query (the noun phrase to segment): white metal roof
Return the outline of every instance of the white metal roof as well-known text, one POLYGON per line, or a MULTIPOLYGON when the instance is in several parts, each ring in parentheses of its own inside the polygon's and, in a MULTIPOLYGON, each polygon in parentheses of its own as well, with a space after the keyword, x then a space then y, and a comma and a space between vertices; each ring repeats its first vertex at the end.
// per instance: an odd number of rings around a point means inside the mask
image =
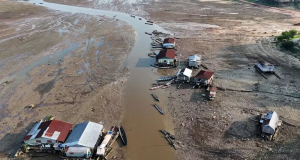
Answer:
POLYGON ((270 120, 269 123, 264 126, 263 127, 263 132, 267 133, 272 134, 274 133, 278 123, 279 119, 279 118, 276 112, 274 111, 270 112, 266 115, 265 121, 270 120))
POLYGON ((86 123, 77 124, 74 128, 72 132, 66 141, 63 145, 66 146, 71 146, 80 145, 85 147, 89 147, 93 148, 95 145, 103 128, 103 125, 97 123, 91 122, 84 122, 86 123))
POLYGON ((201 60, 201 56, 197 55, 192 55, 189 57, 189 61, 200 61, 201 60))
POLYGON ((27 135, 33 135, 40 125, 42 123, 36 123, 27 135))
POLYGON ((191 70, 187 68, 186 67, 183 73, 183 75, 188 76, 186 77, 191 77, 192 73, 192 70, 191 70))

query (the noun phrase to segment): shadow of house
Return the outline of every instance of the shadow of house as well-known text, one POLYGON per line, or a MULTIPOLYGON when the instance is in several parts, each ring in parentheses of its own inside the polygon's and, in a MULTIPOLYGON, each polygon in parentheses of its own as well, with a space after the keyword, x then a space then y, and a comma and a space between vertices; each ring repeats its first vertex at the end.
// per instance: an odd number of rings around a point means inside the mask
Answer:
POLYGON ((196 102, 194 103, 198 102, 201 102, 208 99, 207 97, 207 93, 206 90, 202 89, 197 89, 197 91, 195 91, 191 94, 190 101, 191 102, 196 102), (206 96, 203 96, 204 95, 206 96))
POLYGON ((13 158, 15 154, 20 147, 22 143, 24 138, 26 135, 31 129, 34 125, 35 123, 33 122, 29 124, 22 132, 18 133, 7 133, 0 141, 0 155, 6 155, 6 158, 13 158))
POLYGON ((150 65, 155 63, 155 59, 151 58, 139 58, 135 66, 136 67, 140 67, 138 68, 143 67, 150 67, 150 65))
POLYGON ((226 138, 233 139, 231 138, 238 139, 249 138, 253 138, 257 137, 258 127, 258 116, 253 116, 244 121, 239 121, 233 122, 227 131, 225 132, 224 137, 225 138, 226 138))

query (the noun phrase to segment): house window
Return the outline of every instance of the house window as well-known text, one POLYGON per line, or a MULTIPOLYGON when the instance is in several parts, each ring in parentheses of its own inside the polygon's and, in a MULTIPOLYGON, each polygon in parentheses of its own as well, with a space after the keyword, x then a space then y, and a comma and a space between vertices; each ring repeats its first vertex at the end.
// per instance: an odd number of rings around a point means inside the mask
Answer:
POLYGON ((167 62, 165 59, 164 62, 167 62))
POLYGON ((41 140, 36 140, 37 143, 41 143, 41 140))
POLYGON ((47 140, 47 143, 52 143, 52 141, 51 140, 47 140))

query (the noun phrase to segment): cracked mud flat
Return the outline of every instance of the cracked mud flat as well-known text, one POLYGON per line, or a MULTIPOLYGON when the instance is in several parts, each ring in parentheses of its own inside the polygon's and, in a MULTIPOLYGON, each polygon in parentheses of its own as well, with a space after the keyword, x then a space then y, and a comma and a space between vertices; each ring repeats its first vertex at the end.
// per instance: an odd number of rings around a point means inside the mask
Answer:
MULTIPOLYGON (((135 35, 133 28, 124 22, 101 16, 94 16, 82 14, 72 14, 49 10, 29 4, 1 1, 0 8, 2 16, 1 15, 0 31, 1 35, 0 44, 1 51, 0 72, 2 76, 0 90, 1 91, 0 136, 1 141, 0 150, 2 158, 7 157, 11 157, 19 147, 23 138, 26 134, 34 122, 38 121, 46 116, 54 115, 56 119, 63 120, 75 124, 87 121, 102 122, 107 130, 111 125, 120 123, 122 110, 121 103, 123 88, 128 76, 128 70, 124 64, 134 43, 135 35), (32 104, 36 105, 34 109, 24 107, 32 104), (93 108, 94 112, 90 110, 93 108)), ((118 152, 120 158, 122 155, 122 151, 118 152)))

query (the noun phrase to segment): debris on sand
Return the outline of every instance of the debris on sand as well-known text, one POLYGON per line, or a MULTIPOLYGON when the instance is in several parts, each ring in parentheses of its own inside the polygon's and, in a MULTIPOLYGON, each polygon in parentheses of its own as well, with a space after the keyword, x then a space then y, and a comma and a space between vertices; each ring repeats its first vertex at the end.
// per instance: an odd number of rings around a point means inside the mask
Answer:
POLYGON ((145 34, 152 35, 151 33, 145 32, 145 34))
POLYGON ((15 79, 10 79, 10 80, 3 82, 7 85, 15 81, 15 79))
POLYGON ((262 143, 258 142, 257 143, 257 147, 262 147, 263 146, 262 143))
POLYGON ((25 108, 29 108, 34 109, 35 105, 33 104, 23 107, 25 108))
POLYGON ((206 65, 202 64, 201 65, 202 67, 206 69, 208 69, 208 67, 206 65))

